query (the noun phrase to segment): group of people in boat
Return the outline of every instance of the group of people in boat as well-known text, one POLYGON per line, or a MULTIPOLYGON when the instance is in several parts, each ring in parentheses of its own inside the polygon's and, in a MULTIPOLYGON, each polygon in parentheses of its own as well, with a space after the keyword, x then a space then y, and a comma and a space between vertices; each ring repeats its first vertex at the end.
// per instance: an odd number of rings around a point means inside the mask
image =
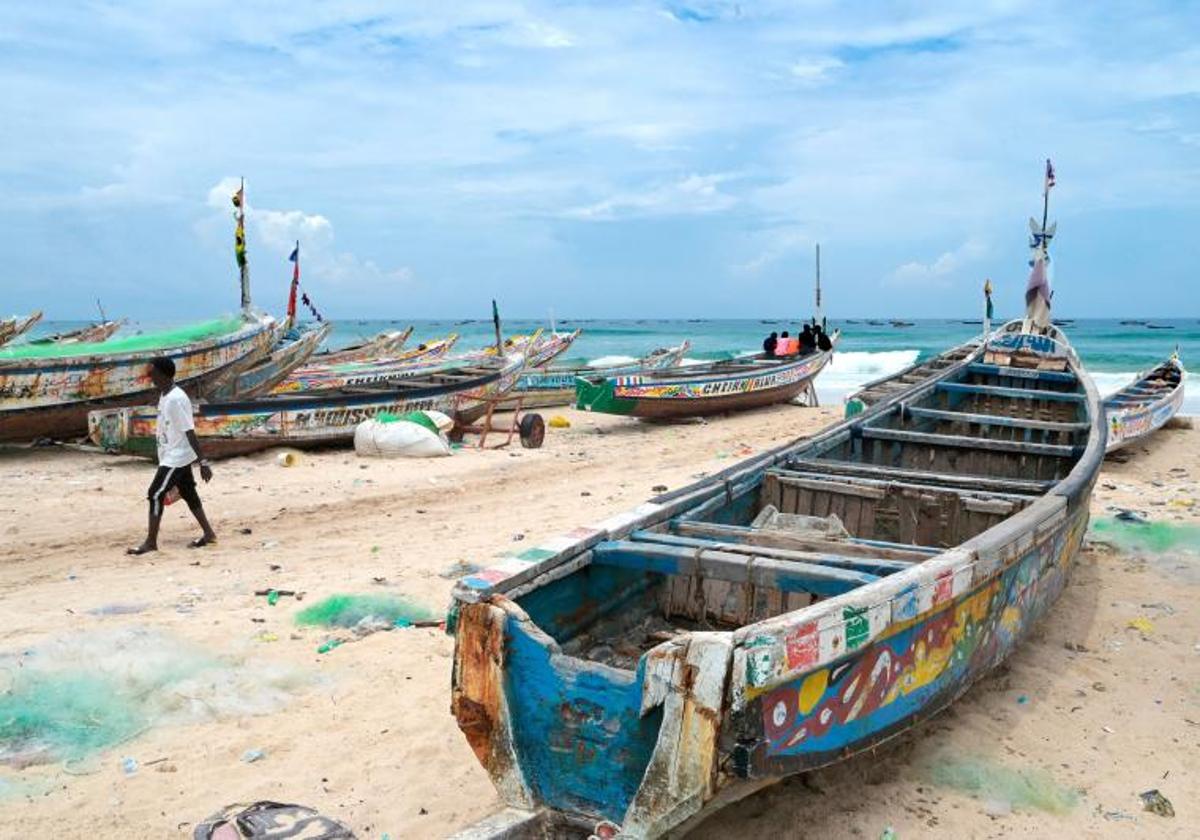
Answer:
POLYGON ((792 336, 786 330, 781 333, 774 331, 764 339, 762 347, 766 357, 773 358, 802 355, 817 350, 827 351, 832 349, 832 342, 820 325, 806 323, 799 334, 792 336))

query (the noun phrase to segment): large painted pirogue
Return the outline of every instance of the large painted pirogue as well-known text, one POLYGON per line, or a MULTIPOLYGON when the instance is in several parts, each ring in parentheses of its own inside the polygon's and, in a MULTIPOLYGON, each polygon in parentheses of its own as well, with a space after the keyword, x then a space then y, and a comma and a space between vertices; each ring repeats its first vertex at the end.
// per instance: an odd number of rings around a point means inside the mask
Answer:
POLYGON ((302 366, 291 371, 288 376, 273 386, 269 393, 280 395, 341 388, 391 380, 430 371, 445 358, 459 338, 455 333, 444 338, 424 343, 410 350, 394 353, 385 357, 343 362, 330 362, 315 356, 302 366))
POLYGON ((94 409, 142 403, 154 399, 154 390, 147 371, 150 358, 164 354, 175 360, 178 383, 194 396, 213 380, 251 364, 266 353, 276 338, 277 326, 273 318, 264 316, 217 320, 166 332, 112 339, 99 344, 27 345, 0 349, 0 441, 84 434, 88 427, 88 412, 94 409))
MULTIPOLYGON (((833 356, 833 349, 826 351, 814 351, 795 357, 769 358, 754 356, 701 365, 690 365, 674 369, 635 373, 630 375, 586 374, 576 379, 576 407, 582 410, 647 418, 676 418, 702 416, 765 406, 792 400, 805 390, 833 356)), ((835 347, 839 336, 836 332, 831 338, 835 347)))
MULTIPOLYGON (((412 411, 435 410, 452 415, 459 423, 473 423, 487 409, 484 400, 501 395, 512 388, 525 365, 524 354, 513 354, 507 357, 395 380, 333 390, 266 396, 247 400, 201 403, 194 407, 194 427, 206 457, 228 457, 280 446, 307 448, 349 444, 353 440, 356 425, 381 413, 401 414, 412 411)), ((154 405, 93 412, 89 418, 89 435, 94 443, 108 450, 155 458, 157 411, 154 405)))
POLYGON ((367 360, 397 354, 411 335, 414 327, 410 326, 402 331, 390 331, 380 333, 373 338, 335 350, 321 351, 313 356, 313 364, 334 364, 367 360))
POLYGON ((794 442, 619 515, 532 548, 457 583, 448 624, 456 638, 451 708, 471 746, 511 810, 462 833, 462 838, 540 836, 551 826, 593 829, 606 820, 624 837, 642 838, 684 829, 715 809, 781 777, 837 762, 885 741, 946 707, 1009 654, 1060 594, 1087 527, 1089 498, 1105 452, 1104 412, 1095 388, 1062 333, 1050 325, 1041 333, 1023 332, 1015 321, 958 363, 809 439, 794 442))
POLYGON ((1104 403, 1108 424, 1107 452, 1115 451, 1133 442, 1143 440, 1168 422, 1181 408, 1184 398, 1185 371, 1177 355, 1172 355, 1167 361, 1140 375, 1130 384, 1105 399, 1104 403))
POLYGON ((535 370, 527 369, 521 376, 512 392, 512 399, 505 405, 514 406, 519 398, 524 409, 572 404, 576 393, 576 379, 582 376, 610 376, 629 375, 672 368, 678 365, 691 345, 686 339, 681 344, 666 348, 657 349, 632 362, 598 367, 583 366, 577 367, 545 367, 535 370))
POLYGON ((285 379, 297 368, 308 360, 328 335, 334 325, 326 322, 293 332, 289 330, 280 338, 267 356, 247 369, 232 372, 204 389, 202 396, 207 400, 220 401, 247 399, 265 394, 285 379))

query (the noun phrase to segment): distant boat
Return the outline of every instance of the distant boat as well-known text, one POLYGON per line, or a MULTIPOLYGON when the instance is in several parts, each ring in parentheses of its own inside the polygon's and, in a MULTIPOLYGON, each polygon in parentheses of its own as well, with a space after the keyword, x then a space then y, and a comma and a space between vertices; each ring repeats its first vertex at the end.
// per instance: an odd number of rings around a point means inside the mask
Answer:
POLYGON ((1146 324, 1146 329, 1157 330, 1172 330, 1176 328, 1172 325, 1146 324))
POLYGON ((886 322, 879 320, 867 320, 866 323, 873 326, 882 326, 886 325, 886 322))
POLYGON ((106 321, 73 330, 57 333, 47 336, 40 336, 27 342, 31 345, 90 343, 100 343, 107 340, 126 322, 122 320, 106 321))
POLYGON ((1074 319, 1052 319, 1052 323, 1057 326, 1070 326, 1074 324, 1074 319))
POLYGON ((1122 325, 1143 325, 1147 324, 1147 321, 1143 320, 1121 320, 1119 323, 1122 325))
POLYGON ((1185 372, 1178 356, 1173 355, 1170 359, 1141 375, 1127 386, 1106 399, 1104 403, 1108 424, 1107 452, 1113 452, 1133 442, 1142 440, 1166 424, 1181 408, 1184 397, 1185 372))
POLYGON ((982 325, 982 319, 963 319, 960 323, 968 325, 982 325))
POLYGON ((910 327, 915 325, 914 322, 905 321, 899 320, 891 320, 890 323, 893 327, 910 327))

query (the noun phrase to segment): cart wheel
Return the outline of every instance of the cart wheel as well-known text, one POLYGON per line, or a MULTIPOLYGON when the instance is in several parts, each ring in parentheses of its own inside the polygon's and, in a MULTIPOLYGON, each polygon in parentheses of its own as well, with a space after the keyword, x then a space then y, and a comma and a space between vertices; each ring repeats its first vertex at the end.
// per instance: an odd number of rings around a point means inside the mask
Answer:
POLYGON ((536 413, 522 415, 519 425, 519 434, 521 443, 524 448, 536 449, 541 447, 545 436, 545 424, 541 415, 536 413))

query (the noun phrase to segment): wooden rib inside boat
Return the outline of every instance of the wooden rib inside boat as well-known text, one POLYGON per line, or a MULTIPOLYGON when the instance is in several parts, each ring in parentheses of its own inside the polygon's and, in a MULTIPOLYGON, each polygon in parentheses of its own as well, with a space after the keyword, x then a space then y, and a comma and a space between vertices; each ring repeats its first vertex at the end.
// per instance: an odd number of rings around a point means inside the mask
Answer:
POLYGON ((529 550, 461 581, 455 591, 453 713, 514 815, 506 835, 483 829, 462 837, 524 836, 521 826, 613 823, 627 837, 650 837, 681 830, 715 808, 782 776, 829 764, 880 743, 945 707, 1006 656, 1057 598, 1087 526, 1089 497, 1103 456, 1105 428, 1097 393, 1061 332, 1024 333, 1017 322, 957 363, 810 440, 795 442, 597 525, 529 550))

